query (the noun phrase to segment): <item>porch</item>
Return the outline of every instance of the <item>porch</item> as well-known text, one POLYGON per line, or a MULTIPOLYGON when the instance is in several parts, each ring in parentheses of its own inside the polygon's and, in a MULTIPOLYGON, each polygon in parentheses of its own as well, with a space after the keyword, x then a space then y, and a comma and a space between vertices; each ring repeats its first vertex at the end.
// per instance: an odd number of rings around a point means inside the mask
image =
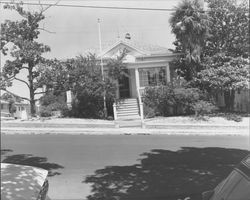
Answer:
POLYGON ((131 63, 127 65, 126 74, 118 82, 118 87, 117 91, 116 96, 118 100, 113 104, 114 120, 119 124, 116 126, 120 127, 121 122, 128 121, 127 126, 132 126, 133 122, 137 121, 137 126, 144 127, 144 120, 143 103, 142 98, 146 87, 151 86, 165 85, 168 82, 170 82, 170 71, 169 64, 165 62, 159 65, 155 65, 147 66, 145 65, 135 66, 131 63))

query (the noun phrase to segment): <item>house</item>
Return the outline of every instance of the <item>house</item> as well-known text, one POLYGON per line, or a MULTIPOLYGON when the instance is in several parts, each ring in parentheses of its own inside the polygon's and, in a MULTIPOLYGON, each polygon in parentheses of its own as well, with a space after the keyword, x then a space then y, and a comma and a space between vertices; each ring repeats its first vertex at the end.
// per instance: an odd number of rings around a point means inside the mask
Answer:
POLYGON ((15 104, 16 110, 14 114, 14 117, 20 119, 27 119, 29 114, 30 114, 30 105, 28 103, 24 102, 16 102, 15 104))
POLYGON ((3 93, 1 96, 1 117, 7 117, 22 118, 22 119, 25 118, 25 120, 28 116, 30 112, 30 108, 29 103, 28 103, 20 98, 19 96, 14 94, 10 92, 3 92, 3 93), (14 107, 15 105, 15 111, 12 113, 10 113, 10 101, 7 100, 11 99, 13 102, 14 107))
POLYGON ((5 101, 1 99, 0 98, 1 110, 1 117, 10 117, 11 115, 9 111, 9 102, 5 101))
POLYGON ((103 61, 105 71, 105 60, 119 56, 124 50, 127 52, 123 61, 126 65, 126 69, 128 76, 123 76, 117 83, 117 88, 116 98, 120 100, 113 105, 114 113, 114 119, 119 121, 119 119, 140 119, 143 123, 143 114, 142 97, 144 90, 147 86, 155 86, 165 84, 171 81, 174 73, 173 69, 169 63, 179 55, 173 53, 166 48, 160 46, 147 44, 131 40, 130 36, 125 38, 126 39, 119 40, 114 43, 105 49, 99 56, 103 61))

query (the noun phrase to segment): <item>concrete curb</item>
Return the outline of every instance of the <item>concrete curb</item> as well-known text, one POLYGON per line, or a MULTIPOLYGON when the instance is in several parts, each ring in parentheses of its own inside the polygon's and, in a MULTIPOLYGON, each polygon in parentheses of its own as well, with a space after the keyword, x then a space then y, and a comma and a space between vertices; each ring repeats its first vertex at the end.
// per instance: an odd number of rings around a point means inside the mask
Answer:
POLYGON ((10 128, 3 127, 1 131, 2 134, 56 134, 64 135, 62 134, 79 135, 206 135, 232 135, 245 136, 249 136, 249 130, 247 129, 241 129, 243 130, 235 129, 223 129, 219 130, 211 129, 177 129, 179 128, 171 129, 153 129, 131 128, 26 128, 8 127, 10 128))
MULTIPOLYGON (((75 123, 68 124, 56 123, 36 122, 30 122, 32 123, 26 122, 18 122, 4 123, 5 122, 1 123, 1 127, 8 128, 12 127, 37 128, 115 128, 115 124, 114 122, 110 123, 75 123)), ((210 128, 229 128, 244 129, 248 129, 250 128, 250 124, 248 125, 238 125, 230 124, 232 125, 218 124, 193 124, 165 123, 146 123, 148 122, 144 123, 144 124, 146 128, 156 128, 162 129, 160 128, 168 129, 179 128, 183 129, 190 128, 198 129, 201 128, 205 129, 210 128)))

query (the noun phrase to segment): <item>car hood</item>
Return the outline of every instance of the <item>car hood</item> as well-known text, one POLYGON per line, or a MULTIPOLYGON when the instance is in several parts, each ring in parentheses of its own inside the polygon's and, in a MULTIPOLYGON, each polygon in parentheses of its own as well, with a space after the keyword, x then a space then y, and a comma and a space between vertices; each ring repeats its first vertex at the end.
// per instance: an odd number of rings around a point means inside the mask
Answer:
POLYGON ((36 200, 48 174, 48 171, 43 169, 38 168, 29 166, 20 165, 4 163, 1 163, 1 199, 4 200, 28 200, 26 199, 32 200, 36 200))

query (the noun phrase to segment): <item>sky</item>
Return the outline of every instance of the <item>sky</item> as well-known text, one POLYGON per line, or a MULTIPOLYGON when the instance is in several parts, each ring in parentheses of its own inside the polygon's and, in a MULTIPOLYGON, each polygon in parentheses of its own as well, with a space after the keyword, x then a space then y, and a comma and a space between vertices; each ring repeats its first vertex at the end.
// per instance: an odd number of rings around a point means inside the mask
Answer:
MULTIPOLYGON (((153 11, 131 10, 100 9, 94 8, 72 7, 54 6, 48 9, 45 13, 45 18, 40 25, 48 31, 41 31, 38 41, 50 46, 52 50, 48 53, 44 54, 44 57, 61 59, 72 58, 89 50, 99 48, 98 31, 98 25, 97 20, 100 19, 101 32, 101 36, 103 47, 107 42, 118 40, 118 38, 124 38, 126 33, 130 33, 132 41, 134 40, 169 48, 173 48, 174 35, 171 32, 169 21, 171 14, 169 11, 153 11)), ((173 9, 181 0, 116 0, 111 1, 103 0, 98 1, 94 0, 90 1, 86 0, 60 0, 57 5, 81 5, 119 7, 156 8, 160 8, 173 9)), ((14 82, 12 87, 9 90, 20 96, 29 97, 29 92, 24 83, 14 82)), ((5 19, 16 20, 20 20, 21 19, 16 12, 3 9, 1 5, 0 16, 1 24, 5 19)), ((31 11, 39 9, 38 6, 30 5, 24 7, 31 11)), ((5 61, 8 57, 1 55, 1 67, 3 66, 5 61)), ((46 0, 41 0, 40 3, 55 3, 58 1, 46 0)), ((38 3, 38 0, 25 0, 22 2, 34 3, 38 3)), ((24 78, 27 76, 26 72, 21 72, 19 76, 20 78, 24 78)), ((1 0, 5 2, 10 0, 1 0)))

